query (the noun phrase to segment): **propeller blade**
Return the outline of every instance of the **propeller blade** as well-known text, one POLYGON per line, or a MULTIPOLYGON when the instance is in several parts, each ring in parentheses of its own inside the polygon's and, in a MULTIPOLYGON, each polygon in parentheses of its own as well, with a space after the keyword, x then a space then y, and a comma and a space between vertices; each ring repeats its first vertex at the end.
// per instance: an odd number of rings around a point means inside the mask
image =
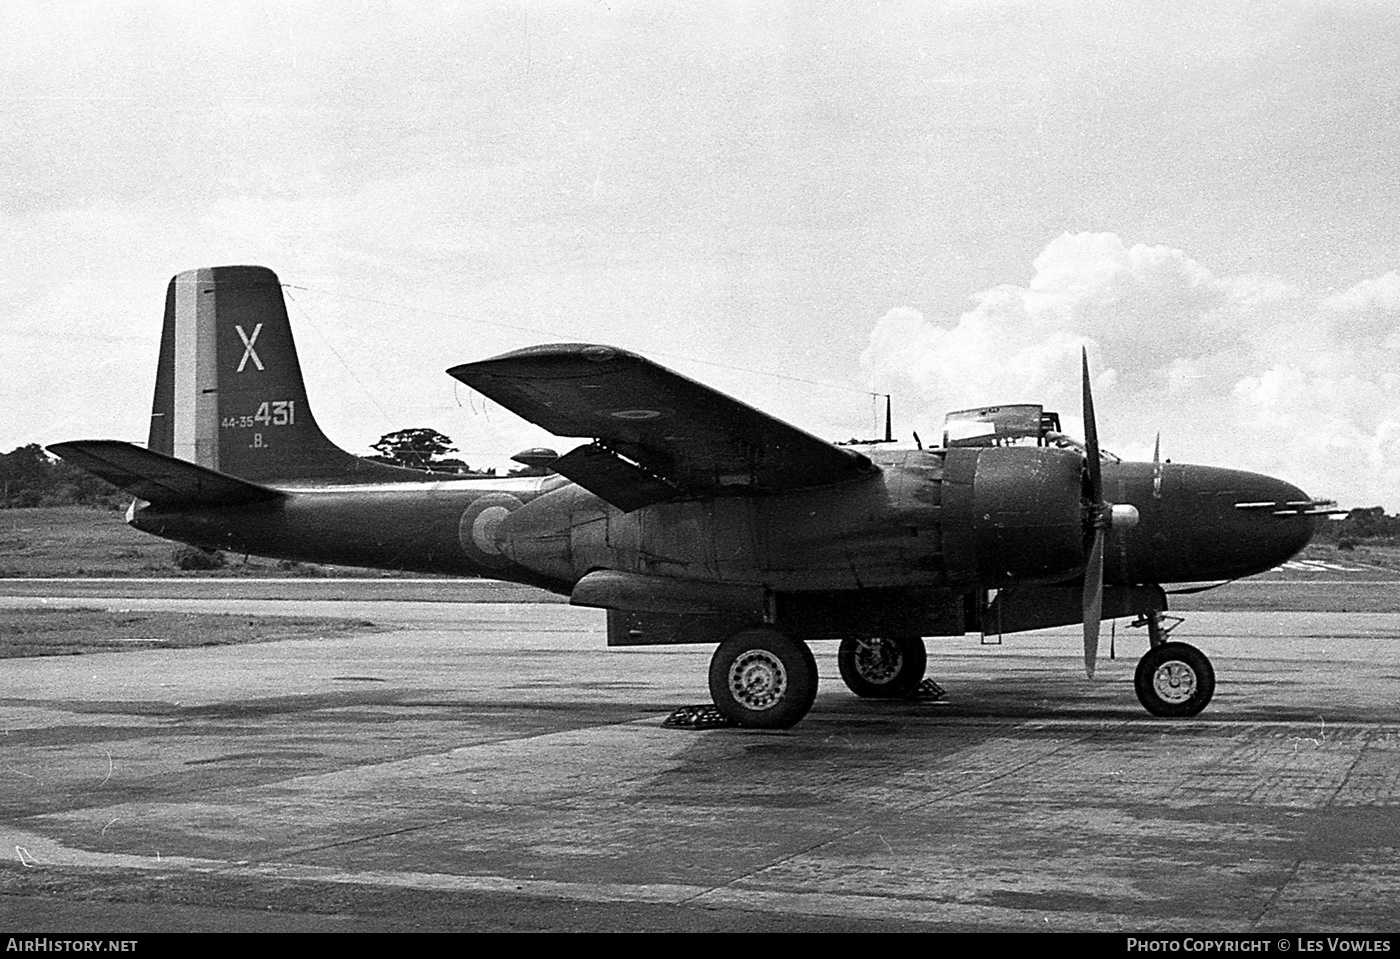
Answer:
POLYGON ((1092 497, 1096 508, 1101 506, 1103 497, 1101 461, 1087 356, 1087 348, 1082 348, 1083 390, 1083 413, 1085 436, 1086 455, 1091 483, 1092 497))
POLYGON ((1157 499, 1161 499, 1161 489, 1163 468, 1160 456, 1160 441, 1161 435, 1159 430, 1156 435, 1156 440, 1154 446, 1153 471, 1153 496, 1157 499))
POLYGON ((1089 504, 1092 542, 1084 574, 1083 609, 1085 667, 1088 678, 1093 678, 1095 668, 1102 612, 1104 566, 1104 544, 1109 518, 1108 507, 1103 498, 1103 486, 1101 460, 1086 348, 1082 348, 1083 408, 1086 458, 1091 488, 1089 504))
POLYGON ((1083 598, 1084 620, 1084 659, 1087 678, 1092 679, 1094 675, 1097 653, 1102 611, 1104 564, 1104 531, 1096 530, 1090 556, 1086 566, 1083 598))

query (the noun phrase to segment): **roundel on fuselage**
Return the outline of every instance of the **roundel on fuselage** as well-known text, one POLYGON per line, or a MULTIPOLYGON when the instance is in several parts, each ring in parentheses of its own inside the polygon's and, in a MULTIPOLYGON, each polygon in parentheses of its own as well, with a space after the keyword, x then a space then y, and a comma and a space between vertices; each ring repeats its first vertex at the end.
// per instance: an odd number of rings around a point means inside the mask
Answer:
POLYGON ((484 494, 472 502, 463 512, 459 522, 458 537, 461 546, 468 559, 474 563, 490 567, 503 567, 511 564, 511 560, 503 555, 497 542, 497 532, 501 524, 510 513, 521 506, 521 501, 512 495, 498 492, 484 494))

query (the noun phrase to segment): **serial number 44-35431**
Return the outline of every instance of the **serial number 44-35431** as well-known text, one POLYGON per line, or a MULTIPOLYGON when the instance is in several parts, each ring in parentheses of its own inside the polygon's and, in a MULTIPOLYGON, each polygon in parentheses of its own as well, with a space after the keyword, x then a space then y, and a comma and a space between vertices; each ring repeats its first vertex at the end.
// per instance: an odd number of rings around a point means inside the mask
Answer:
POLYGON ((262 402, 254 415, 229 416, 222 418, 221 428, 250 428, 258 426, 284 426, 293 425, 295 420, 295 400, 290 400, 262 402))

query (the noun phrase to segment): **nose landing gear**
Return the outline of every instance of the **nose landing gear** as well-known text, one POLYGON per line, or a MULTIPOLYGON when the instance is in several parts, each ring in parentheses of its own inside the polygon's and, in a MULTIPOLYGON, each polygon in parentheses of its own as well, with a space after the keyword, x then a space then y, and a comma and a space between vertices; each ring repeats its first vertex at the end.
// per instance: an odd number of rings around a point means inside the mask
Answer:
POLYGON ((1140 660, 1135 673, 1135 688, 1140 701, 1151 714, 1164 717, 1189 717, 1199 714, 1211 700, 1215 686, 1214 672, 1208 658, 1192 645, 1178 642, 1168 642, 1150 649, 1140 660))
POLYGON ((1135 672, 1135 690, 1142 705, 1153 715, 1174 718, 1190 717, 1199 714, 1211 700, 1215 689, 1215 675, 1209 659, 1198 649, 1186 643, 1166 640, 1167 635, 1180 621, 1179 617, 1166 629, 1162 628, 1163 613, 1146 614, 1139 623, 1148 626, 1151 647, 1139 662, 1135 672))

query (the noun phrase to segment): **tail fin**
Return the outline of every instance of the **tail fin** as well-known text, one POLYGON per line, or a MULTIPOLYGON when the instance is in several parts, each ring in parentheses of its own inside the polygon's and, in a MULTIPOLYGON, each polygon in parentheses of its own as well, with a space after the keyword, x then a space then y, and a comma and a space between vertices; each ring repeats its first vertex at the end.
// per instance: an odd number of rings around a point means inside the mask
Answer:
POLYGON ((173 277, 168 288, 148 449, 226 474, 255 481, 309 478, 401 478, 408 472, 356 457, 334 445, 318 427, 309 406, 279 279, 270 269, 252 266, 228 266, 185 271, 173 277))

